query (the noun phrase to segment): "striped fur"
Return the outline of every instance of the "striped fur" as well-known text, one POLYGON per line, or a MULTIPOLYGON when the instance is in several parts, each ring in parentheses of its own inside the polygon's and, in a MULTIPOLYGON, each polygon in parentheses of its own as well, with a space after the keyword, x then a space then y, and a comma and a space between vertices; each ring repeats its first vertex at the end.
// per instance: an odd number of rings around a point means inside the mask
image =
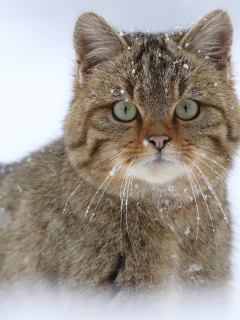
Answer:
POLYGON ((89 293, 101 287, 110 294, 115 288, 119 299, 126 299, 130 290, 172 292, 181 284, 189 288, 208 287, 218 288, 227 284, 230 277, 231 231, 231 218, 226 193, 226 180, 239 144, 239 130, 240 114, 239 105, 234 91, 230 65, 230 49, 232 38, 232 25, 228 14, 222 10, 215 10, 205 17, 189 31, 148 34, 139 32, 119 34, 100 17, 93 13, 85 13, 79 17, 74 30, 74 46, 77 58, 74 85, 74 97, 65 122, 63 139, 30 156, 32 161, 25 159, 11 170, 2 166, 4 174, 0 183, 0 208, 12 217, 4 228, 0 228, 0 277, 2 281, 24 277, 33 281, 40 281, 44 275, 72 290, 77 294, 83 287, 89 293), (115 102, 127 99, 136 105, 141 116, 130 122, 120 122, 113 117, 112 106, 115 102), (192 99, 199 102, 200 114, 194 120, 183 121, 175 117, 175 107, 181 99, 192 99), (156 161, 156 149, 146 140, 153 135, 167 135, 170 139, 162 152, 161 161, 156 161))

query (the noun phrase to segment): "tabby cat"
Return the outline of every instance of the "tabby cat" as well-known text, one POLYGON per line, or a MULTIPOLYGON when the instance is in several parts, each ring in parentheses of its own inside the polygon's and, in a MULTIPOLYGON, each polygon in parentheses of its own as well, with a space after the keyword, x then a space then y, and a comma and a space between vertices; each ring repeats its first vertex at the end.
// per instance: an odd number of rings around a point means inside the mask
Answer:
POLYGON ((20 284, 20 279, 50 279, 61 287, 72 289, 76 292, 84 288, 89 292, 94 292, 99 288, 108 292, 116 290, 119 295, 132 290, 171 292, 180 286, 191 288, 203 287, 220 288, 228 283, 231 276, 230 260, 232 235, 231 218, 226 191, 226 180, 239 144, 240 134, 240 110, 233 86, 231 63, 231 50, 233 34, 232 24, 228 12, 216 9, 208 14, 189 30, 154 34, 138 32, 128 33, 115 31, 103 18, 92 12, 85 12, 78 19, 74 29, 73 40, 76 56, 74 95, 64 126, 64 137, 13 165, 1 166, 0 187, 0 282, 20 284))

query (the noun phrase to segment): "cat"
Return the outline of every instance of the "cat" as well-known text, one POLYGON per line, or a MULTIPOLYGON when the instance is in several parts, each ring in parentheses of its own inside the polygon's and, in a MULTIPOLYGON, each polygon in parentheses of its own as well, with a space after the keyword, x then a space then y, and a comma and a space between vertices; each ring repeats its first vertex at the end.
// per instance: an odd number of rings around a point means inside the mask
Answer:
POLYGON ((99 289, 108 292, 115 290, 120 297, 127 292, 153 291, 172 292, 181 286, 194 289, 203 287, 220 288, 226 285, 231 278, 231 266, 230 261, 232 236, 231 217, 226 190, 226 181, 239 145, 240 108, 233 88, 231 55, 233 29, 230 17, 226 11, 218 9, 209 13, 188 30, 154 34, 138 32, 131 33, 117 32, 100 16, 92 12, 84 12, 76 22, 73 35, 73 41, 76 57, 74 84, 74 95, 65 121, 63 138, 30 155, 18 163, 1 167, 0 188, 0 283, 18 283, 22 279, 33 280, 47 278, 61 286, 77 292, 84 288, 91 293, 99 289))

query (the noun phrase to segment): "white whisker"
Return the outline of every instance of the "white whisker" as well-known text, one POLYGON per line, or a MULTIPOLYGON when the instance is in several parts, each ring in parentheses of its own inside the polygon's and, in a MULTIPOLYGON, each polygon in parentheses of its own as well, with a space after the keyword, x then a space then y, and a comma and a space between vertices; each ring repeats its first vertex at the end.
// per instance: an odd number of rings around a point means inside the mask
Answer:
POLYGON ((132 171, 131 177, 130 181, 131 179, 130 184, 130 197, 131 195, 133 190, 132 186, 133 178, 133 173, 132 171))
POLYGON ((63 213, 66 211, 66 208, 69 202, 69 201, 74 194, 75 194, 76 190, 80 187, 83 182, 81 180, 81 182, 74 190, 70 195, 67 200, 67 202, 66 202, 61 215, 61 219, 59 220, 62 220, 63 213))
MULTIPOLYGON (((129 174, 128 179, 128 183, 126 195, 125 206, 126 204, 126 227, 128 235, 129 241, 134 252, 135 253, 132 243, 131 238, 129 233, 128 224, 127 214, 128 204, 129 189, 131 182, 131 177, 134 175, 129 174)), ((130 164, 129 169, 130 170, 132 164, 134 160, 134 158, 130 164)))
POLYGON ((221 165, 216 161, 210 158, 203 153, 200 153, 192 151, 191 152, 203 157, 206 159, 207 159, 216 165, 223 169, 227 171, 229 171, 229 170, 221 165))
POLYGON ((196 247, 197 238, 198 240, 199 228, 200 218, 198 205, 197 202, 196 195, 194 189, 194 187, 191 175, 189 173, 188 168, 189 168, 185 163, 184 161, 184 163, 185 169, 192 189, 195 202, 196 206, 197 214, 197 232, 195 241, 195 245, 196 247))
MULTIPOLYGON (((216 171, 209 165, 204 161, 197 156, 196 157, 208 167, 215 173, 218 175, 216 176, 219 176, 222 180, 226 182, 226 179, 224 178, 216 171)), ((236 195, 240 198, 239 192, 235 190, 232 186, 229 186, 233 192, 235 192, 236 195)), ((216 167, 217 165, 218 164, 214 162, 214 161, 213 159, 212 162, 216 167)), ((212 159, 205 159, 210 161, 212 159)))
MULTIPOLYGON (((118 171, 119 171, 121 167, 120 168, 120 164, 119 162, 118 167, 116 166, 114 171, 110 171, 112 172, 111 178, 107 184, 98 200, 98 201, 94 209, 89 222, 88 229, 89 229, 91 222, 95 214, 97 208, 100 202, 104 195, 106 190, 114 177, 118 171)), ((123 159, 122 160, 123 162, 123 159)))
MULTIPOLYGON (((126 189, 130 175, 129 172, 131 167, 134 160, 134 158, 129 165, 123 178, 123 179, 120 191, 120 199, 121 203, 120 210, 120 222, 121 240, 121 247, 122 245, 122 221, 123 209, 124 201, 125 199, 126 209, 127 207, 127 205, 126 189)), ((127 225, 127 227, 127 230, 129 236, 128 227, 127 225)), ((126 210, 126 218, 127 216, 127 209, 126 210)), ((130 237, 129 238, 130 240, 130 237)))
POLYGON ((120 190, 120 205, 121 203, 120 208, 120 227, 121 243, 121 251, 122 249, 122 217, 123 201, 124 201, 123 198, 123 186, 125 181, 125 177, 127 173, 128 172, 126 172, 123 178, 120 190))
POLYGON ((203 163, 213 171, 213 172, 217 174, 217 176, 218 176, 224 181, 226 181, 222 176, 209 165, 204 161, 197 156, 196 156, 199 160, 200 161, 203 163))
MULTIPOLYGON (((120 169, 122 167, 118 166, 118 169, 116 165, 116 168, 115 169, 112 173, 111 178, 104 189, 93 211, 92 216, 96 215, 95 214, 96 208, 97 210, 98 205, 102 198, 107 188, 116 174, 120 169)), ((120 166, 120 163, 119 164, 120 166)))
POLYGON ((89 204, 85 213, 85 218, 86 216, 89 211, 91 205, 97 195, 101 189, 102 187, 109 178, 112 177, 112 176, 116 170, 117 166, 120 164, 124 157, 123 157, 116 163, 118 164, 114 165, 108 175, 102 183, 96 192, 89 204))
POLYGON ((214 235, 216 248, 217 250, 217 244, 215 230, 213 221, 211 213, 208 205, 206 199, 206 195, 203 194, 200 184, 199 184, 197 179, 192 169, 188 166, 188 167, 196 182, 198 186, 202 196, 206 205, 209 216, 211 221, 213 233, 214 235))
POLYGON ((189 158, 190 157, 185 156, 193 165, 199 172, 201 175, 203 179, 207 185, 210 191, 211 191, 219 205, 220 208, 227 223, 229 223, 226 215, 223 209, 219 199, 215 191, 205 176, 202 171, 196 163, 189 158))

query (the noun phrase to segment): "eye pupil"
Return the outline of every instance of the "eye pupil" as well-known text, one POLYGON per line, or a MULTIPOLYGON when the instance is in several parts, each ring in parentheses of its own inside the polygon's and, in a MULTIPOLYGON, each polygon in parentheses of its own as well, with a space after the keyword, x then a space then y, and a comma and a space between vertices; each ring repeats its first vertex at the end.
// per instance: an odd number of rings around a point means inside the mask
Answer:
POLYGON ((118 119, 116 120, 127 122, 134 120, 137 114, 137 109, 135 105, 129 101, 119 101, 115 103, 114 104, 112 108, 113 115, 118 119))
POLYGON ((175 111, 176 116, 182 120, 189 120, 193 119, 198 116, 199 110, 200 110, 198 104, 195 100, 187 99, 182 99, 177 105, 175 111))

